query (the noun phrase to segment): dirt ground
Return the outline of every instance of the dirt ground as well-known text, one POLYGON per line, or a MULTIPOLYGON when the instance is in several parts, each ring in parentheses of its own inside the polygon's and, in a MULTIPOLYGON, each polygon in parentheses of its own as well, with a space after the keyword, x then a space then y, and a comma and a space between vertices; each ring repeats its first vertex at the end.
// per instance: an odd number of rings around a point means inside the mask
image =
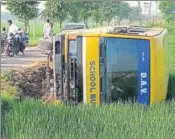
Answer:
POLYGON ((43 52, 38 48, 36 47, 27 47, 25 50, 25 55, 23 56, 21 55, 13 57, 9 57, 3 54, 1 56, 1 72, 7 71, 13 69, 21 69, 27 66, 28 65, 32 64, 33 61, 44 60, 48 59, 47 58, 47 56, 41 53, 43 52))

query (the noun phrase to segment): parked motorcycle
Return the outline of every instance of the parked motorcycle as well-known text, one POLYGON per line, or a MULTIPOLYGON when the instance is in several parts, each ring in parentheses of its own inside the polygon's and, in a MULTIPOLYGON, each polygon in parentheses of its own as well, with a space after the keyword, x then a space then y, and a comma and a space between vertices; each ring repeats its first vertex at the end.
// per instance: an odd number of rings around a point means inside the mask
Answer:
POLYGON ((15 54, 15 35, 11 33, 7 38, 6 42, 6 46, 5 53, 7 56, 13 57, 15 54))

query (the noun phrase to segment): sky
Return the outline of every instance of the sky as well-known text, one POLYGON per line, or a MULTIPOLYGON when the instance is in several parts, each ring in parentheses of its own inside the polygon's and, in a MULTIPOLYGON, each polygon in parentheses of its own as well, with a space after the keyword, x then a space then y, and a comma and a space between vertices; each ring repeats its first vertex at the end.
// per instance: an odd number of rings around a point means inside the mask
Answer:
MULTIPOLYGON (((156 14, 156 2, 154 2, 156 1, 152 2, 151 10, 151 14, 154 15, 156 14)), ((138 6, 138 1, 125 1, 127 2, 131 5, 129 6, 138 6)), ((143 9, 144 9, 144 3, 145 1, 142 1, 140 2, 143 13, 145 13, 143 9)), ((41 2, 40 6, 39 4, 39 9, 43 9, 44 7, 44 2, 41 2)), ((5 8, 5 6, 1 6, 1 11, 4 12, 2 11, 7 11, 5 8)), ((158 11, 157 9, 157 13, 160 13, 159 9, 158 11)), ((148 2, 149 2, 151 1, 146 1, 148 2)))

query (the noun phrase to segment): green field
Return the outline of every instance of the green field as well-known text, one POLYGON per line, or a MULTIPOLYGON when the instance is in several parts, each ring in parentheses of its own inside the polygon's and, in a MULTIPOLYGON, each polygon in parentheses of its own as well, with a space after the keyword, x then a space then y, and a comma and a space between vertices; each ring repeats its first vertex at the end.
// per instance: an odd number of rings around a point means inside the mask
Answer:
POLYGON ((11 103, 12 108, 7 116, 5 121, 3 120, 3 125, 2 126, 9 139, 173 139, 175 136, 174 128, 175 126, 175 102, 168 104, 163 104, 155 105, 148 109, 141 106, 129 104, 121 104, 105 106, 97 106, 99 107, 91 106, 62 106, 44 105, 38 102, 30 100, 31 101, 25 101, 21 103, 11 103))
MULTIPOLYGON (((18 102, 8 97, 4 97, 3 102, 2 108, 3 112, 2 125, 3 132, 7 139, 171 139, 175 138, 175 134, 174 130, 175 124, 175 101, 173 100, 170 102, 154 105, 149 108, 144 107, 136 104, 122 104, 122 103, 114 105, 114 104, 106 106, 76 106, 78 107, 64 106, 45 105, 41 103, 31 100, 27 100, 22 102, 18 102)), ((175 35, 169 35, 169 48, 168 52, 169 60, 170 80, 169 91, 169 96, 175 96, 175 88, 173 84, 175 84, 175 61, 174 63, 175 55, 175 35)))

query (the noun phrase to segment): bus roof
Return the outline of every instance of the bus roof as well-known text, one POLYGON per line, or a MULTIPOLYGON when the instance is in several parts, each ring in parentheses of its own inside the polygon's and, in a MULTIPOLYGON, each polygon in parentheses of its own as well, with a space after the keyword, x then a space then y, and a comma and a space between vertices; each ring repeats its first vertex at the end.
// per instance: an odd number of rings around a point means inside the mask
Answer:
POLYGON ((103 27, 88 29, 71 30, 67 30, 60 33, 63 34, 90 34, 88 35, 92 34, 97 35, 102 33, 103 34, 111 34, 122 35, 137 36, 152 37, 160 35, 165 29, 166 28, 154 28, 143 26, 121 26, 113 27, 107 26, 109 27, 103 27))

